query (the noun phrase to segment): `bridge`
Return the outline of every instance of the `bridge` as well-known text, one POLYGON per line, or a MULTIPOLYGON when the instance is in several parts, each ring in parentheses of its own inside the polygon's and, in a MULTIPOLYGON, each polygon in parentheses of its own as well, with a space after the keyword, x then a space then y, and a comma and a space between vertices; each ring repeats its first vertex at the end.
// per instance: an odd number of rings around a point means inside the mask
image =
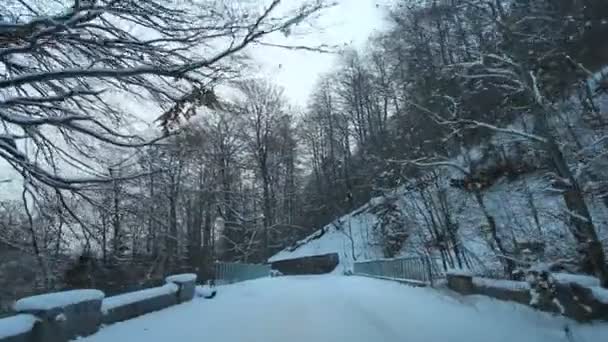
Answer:
MULTIPOLYGON (((563 331, 563 321, 546 315, 542 315, 527 308, 483 298, 466 298, 456 297, 428 288, 412 287, 388 281, 352 276, 299 276, 293 277, 266 278, 222 287, 213 300, 200 299, 107 327, 79 342, 107 342, 130 341, 165 342, 236 341, 292 342, 345 341, 359 342, 450 341, 488 341, 549 342, 568 341, 563 331)), ((575 331, 579 336, 586 331, 575 331)), ((599 341, 596 338, 582 341, 599 341)))
MULTIPOLYGON (((62 342, 77 338, 81 342, 144 341, 148 342, 253 341, 276 342, 347 341, 355 342, 452 341, 482 342, 492 341, 545 342, 598 341, 608 335, 608 324, 580 324, 564 317, 537 311, 527 306, 483 296, 465 296, 446 287, 425 286, 433 275, 422 268, 408 266, 409 259, 384 261, 374 264, 366 263, 355 267, 361 275, 316 275, 269 277, 266 266, 234 265, 224 269, 223 276, 231 281, 237 280, 234 271, 248 280, 218 286, 217 295, 210 300, 196 294, 193 274, 169 277, 165 286, 104 299, 95 289, 68 295, 60 293, 18 301, 16 307, 22 314, 0 321, 0 342, 62 342), (398 281, 404 271, 412 272, 421 279, 398 281)), ((455 289, 471 278, 456 274, 452 280, 455 289)))

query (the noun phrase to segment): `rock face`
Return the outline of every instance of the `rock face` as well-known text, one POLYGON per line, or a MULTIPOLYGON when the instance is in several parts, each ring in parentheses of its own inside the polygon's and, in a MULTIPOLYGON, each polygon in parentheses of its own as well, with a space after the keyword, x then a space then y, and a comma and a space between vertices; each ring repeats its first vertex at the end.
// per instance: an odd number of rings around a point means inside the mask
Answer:
POLYGON ((468 275, 447 274, 447 284, 450 289, 464 295, 482 295, 506 301, 511 301, 530 306, 540 310, 559 314, 581 322, 588 322, 596 320, 608 321, 608 304, 595 297, 591 289, 574 282, 556 282, 553 299, 542 303, 537 304, 538 300, 534 300, 527 282, 506 281, 473 277, 468 275))
MULTIPOLYGON (((593 294, 592 290, 579 284, 571 282, 572 283, 558 283, 557 286, 556 297, 563 309, 563 313, 566 316, 582 322, 597 320, 601 320, 608 321, 608 303, 605 303, 597 299, 593 294)), ((553 309, 557 312, 557 311, 562 309, 557 307, 553 309)))
POLYGON ((339 257, 337 253, 331 253, 329 254, 321 255, 275 261, 271 263, 272 269, 278 271, 284 275, 294 275, 317 274, 323 274, 332 272, 335 269, 339 262, 339 257))

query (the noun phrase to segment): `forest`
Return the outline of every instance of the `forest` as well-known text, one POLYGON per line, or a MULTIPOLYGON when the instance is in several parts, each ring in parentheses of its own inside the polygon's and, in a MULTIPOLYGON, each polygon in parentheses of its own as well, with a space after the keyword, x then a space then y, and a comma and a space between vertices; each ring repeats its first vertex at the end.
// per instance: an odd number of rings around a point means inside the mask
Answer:
POLYGON ((382 220, 378 228, 386 258, 396 256, 416 229, 420 238, 408 240, 416 248, 440 255, 445 264, 462 264, 469 256, 458 230, 474 231, 492 253, 500 277, 512 279, 520 267, 537 261, 598 277, 604 287, 608 286, 608 168, 608 2, 601 0, 403 0, 384 3, 386 27, 374 34, 363 49, 335 48, 336 62, 331 71, 320 77, 305 109, 292 104, 278 84, 248 72, 247 47, 274 33, 286 33, 332 5, 320 0, 310 0, 288 11, 277 11, 280 0, 250 6, 210 1, 40 1, 4 1, 0 6, 0 159, 19 176, 1 181, 21 184, 19 195, 0 201, 0 272, 8 283, 2 285, 2 297, 20 293, 95 284, 107 290, 157 279, 175 270, 193 270, 204 275, 217 260, 259 263, 376 197, 391 198, 397 190, 423 220, 414 224, 394 205, 377 206, 382 220), (521 198, 525 209, 498 214, 489 192, 496 184, 541 178, 547 186, 540 189, 529 182, 501 194, 521 198), (120 98, 135 98, 162 108, 154 129, 140 132, 131 127, 137 109, 121 107, 120 98), (470 227, 461 227, 455 195, 470 199, 481 215, 470 227), (559 210, 545 210, 548 190, 559 203, 559 210), (234 96, 223 96, 218 87, 227 87, 234 96))

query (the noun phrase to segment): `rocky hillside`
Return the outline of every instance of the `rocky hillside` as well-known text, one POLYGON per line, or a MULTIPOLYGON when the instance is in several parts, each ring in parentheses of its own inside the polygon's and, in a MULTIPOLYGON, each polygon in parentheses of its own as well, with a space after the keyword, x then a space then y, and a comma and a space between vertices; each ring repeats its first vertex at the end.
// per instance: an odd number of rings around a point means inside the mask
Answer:
MULTIPOLYGON (((518 263, 530 260, 548 262, 567 260, 577 253, 574 238, 570 228, 574 214, 566 209, 562 193, 565 183, 546 168, 543 154, 534 150, 526 139, 499 132, 477 147, 463 152, 456 158, 425 167, 423 175, 409 180, 406 184, 376 197, 360 208, 342 217, 270 258, 270 261, 336 252, 340 255, 342 269, 350 269, 354 261, 409 255, 431 255, 441 259, 446 267, 470 265, 480 272, 501 273, 506 259, 518 263), (496 228, 496 234, 492 230, 492 220, 496 228)), ((608 245, 608 202, 606 197, 607 185, 597 179, 605 179, 605 165, 599 160, 583 170, 577 171, 593 220, 605 250, 608 245)), ((578 108, 567 102, 558 106, 564 112, 557 116, 571 121, 559 133, 565 146, 589 146, 578 154, 583 158, 603 153, 601 130, 582 117, 578 108)), ((515 130, 521 129, 530 118, 523 117, 508 128, 515 130)), ((601 112, 608 110, 607 97, 602 95, 598 100, 601 112)), ((602 71, 587 80, 593 86, 604 75, 602 71)), ((570 166, 576 171, 578 166, 573 162, 570 166)))

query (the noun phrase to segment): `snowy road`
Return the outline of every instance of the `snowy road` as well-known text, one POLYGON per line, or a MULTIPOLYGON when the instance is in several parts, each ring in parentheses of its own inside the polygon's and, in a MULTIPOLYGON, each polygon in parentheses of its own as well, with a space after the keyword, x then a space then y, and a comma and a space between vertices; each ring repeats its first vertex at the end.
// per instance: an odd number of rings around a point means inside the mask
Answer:
POLYGON ((172 342, 331 342, 347 341, 352 342, 447 342, 451 341, 476 342, 518 341, 553 342, 568 341, 563 330, 566 323, 572 328, 574 342, 600 341, 608 335, 608 325, 583 326, 517 305, 474 296, 465 298, 446 294, 432 289, 414 288, 390 282, 359 277, 311 276, 297 277, 268 278, 221 287, 216 298, 210 300, 200 299, 131 320, 106 327, 95 335, 79 340, 79 342, 117 342, 121 341, 172 342))

